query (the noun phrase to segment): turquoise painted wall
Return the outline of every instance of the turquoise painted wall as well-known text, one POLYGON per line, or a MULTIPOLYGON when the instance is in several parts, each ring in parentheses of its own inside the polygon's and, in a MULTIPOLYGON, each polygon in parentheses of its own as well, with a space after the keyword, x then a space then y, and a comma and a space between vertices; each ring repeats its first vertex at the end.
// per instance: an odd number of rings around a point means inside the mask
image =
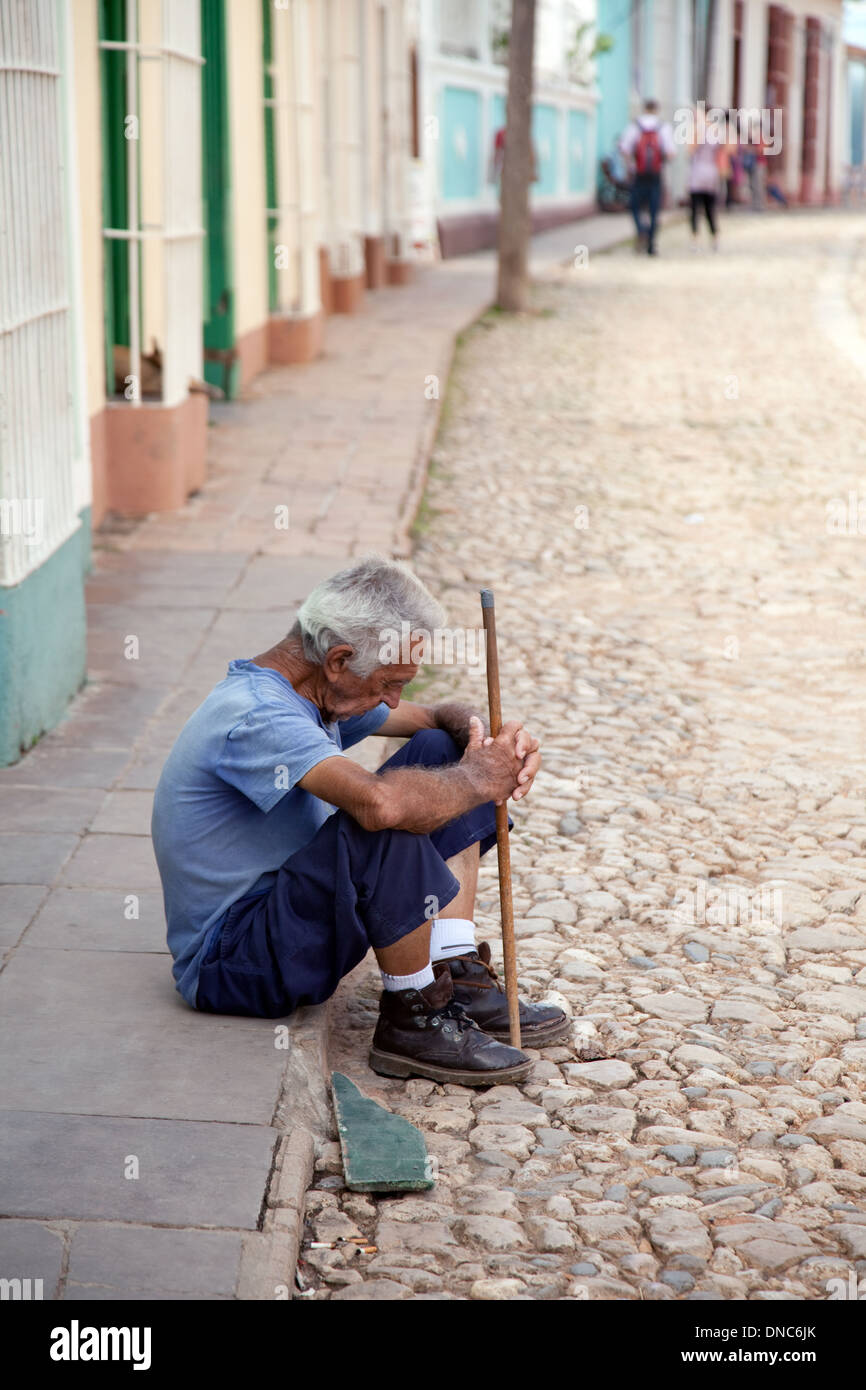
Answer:
POLYGON ((443 200, 459 200, 476 198, 480 193, 482 185, 481 133, 482 101, 479 91, 446 85, 441 92, 440 108, 441 186, 443 200))
POLYGON ((858 61, 851 61, 848 66, 850 98, 851 141, 851 164, 858 167, 864 163, 864 94, 866 94, 866 65, 858 61))
POLYGON ((559 114, 556 107, 545 104, 538 104, 533 107, 532 116, 532 137, 536 155, 538 179, 533 185, 533 192, 537 195, 548 195, 558 193, 559 134, 559 114))
POLYGON ((622 133, 628 123, 631 57, 630 26, 631 5, 628 0, 598 0, 598 33, 608 35, 614 40, 611 51, 598 55, 598 83, 600 90, 600 100, 597 113, 597 159, 605 157, 612 151, 615 141, 622 133))
MULTIPOLYGON (((539 180, 531 186, 531 195, 561 193, 559 186, 560 130, 561 114, 555 106, 540 102, 532 108, 532 137, 537 159, 539 180)), ((501 93, 492 93, 489 99, 489 127, 491 143, 496 131, 506 125, 506 96, 501 93)))
POLYGON ((572 193, 587 192, 591 185, 592 156, 594 152, 589 146, 590 129, 587 113, 579 110, 570 110, 567 115, 567 127, 566 131, 567 149, 568 191, 572 193))
MULTIPOLYGON (((586 192, 591 189, 594 152, 590 147, 592 128, 587 112, 575 110, 565 112, 550 103, 538 103, 532 109, 532 136, 537 158, 539 179, 531 188, 531 195, 551 195, 586 192), (560 166, 563 139, 567 142, 565 152, 567 169, 565 187, 560 186, 560 166)), ((506 95, 495 91, 487 96, 487 137, 491 146, 484 158, 485 179, 496 131, 506 126, 506 95)), ((474 121, 474 114, 470 117, 468 105, 461 101, 449 101, 449 128, 453 144, 453 131, 470 119, 474 121)), ((451 188, 465 191, 445 192, 444 197, 471 197, 472 193, 466 191, 471 182, 464 173, 452 170, 451 188)), ((445 91, 459 92, 461 97, 472 94, 462 89, 446 89, 445 91)), ((445 182, 443 166, 443 187, 448 187, 445 182)))
POLYGON ((0 590, 0 765, 12 764, 40 735, 58 723, 68 702, 86 679, 86 622, 83 579, 90 560, 90 509, 82 513, 80 529, 19 585, 0 590))

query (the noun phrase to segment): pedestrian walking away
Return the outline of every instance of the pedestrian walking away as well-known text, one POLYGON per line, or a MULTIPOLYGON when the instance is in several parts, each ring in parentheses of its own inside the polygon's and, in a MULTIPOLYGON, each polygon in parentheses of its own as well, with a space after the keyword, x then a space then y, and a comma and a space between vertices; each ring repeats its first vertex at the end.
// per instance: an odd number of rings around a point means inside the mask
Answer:
POLYGON ((729 139, 720 149, 719 167, 721 180, 720 197, 724 194, 724 205, 727 210, 736 205, 738 198, 738 192, 741 175, 740 155, 735 139, 729 139))
POLYGON ((746 153, 745 160, 749 178, 752 209, 759 212, 766 209, 767 183, 767 159, 765 142, 759 127, 755 124, 750 146, 746 153))
MULTIPOLYGON (((384 984, 370 1064, 382 1074, 472 1085, 525 1080, 531 1060, 510 1045, 507 998, 490 963, 489 946, 475 942, 474 905, 479 858, 496 843, 496 806, 528 794, 540 763, 539 741, 513 720, 493 739, 472 707, 451 703, 428 707, 400 698, 418 670, 416 637, 443 628, 444 614, 436 600, 404 566, 373 557, 323 582, 307 597, 290 632, 263 655, 231 661, 227 674, 187 722, 165 764, 155 795, 151 834, 162 882, 176 987, 190 1006, 205 1012, 277 1018, 324 1000, 373 947, 384 984), (375 774, 345 756, 346 749, 372 734, 408 740, 375 774), (398 651, 383 648, 389 634, 412 636, 398 651)), ((519 1004, 520 1031, 527 1046, 544 1046, 568 1031, 566 1015, 556 1006, 519 1004)))
POLYGON ((662 199, 662 172, 665 163, 673 157, 675 150, 672 129, 660 120, 657 101, 649 99, 644 103, 644 113, 627 127, 620 144, 621 151, 629 162, 632 172, 631 212, 634 218, 638 240, 638 249, 645 249, 649 255, 655 255, 658 218, 662 199))
POLYGON ((689 184, 691 229, 694 237, 698 236, 700 212, 704 214, 712 239, 713 249, 718 247, 718 230, 716 218, 717 201, 722 184, 722 164, 726 157, 724 147, 708 141, 706 123, 700 119, 702 112, 698 111, 694 143, 689 146, 689 184))

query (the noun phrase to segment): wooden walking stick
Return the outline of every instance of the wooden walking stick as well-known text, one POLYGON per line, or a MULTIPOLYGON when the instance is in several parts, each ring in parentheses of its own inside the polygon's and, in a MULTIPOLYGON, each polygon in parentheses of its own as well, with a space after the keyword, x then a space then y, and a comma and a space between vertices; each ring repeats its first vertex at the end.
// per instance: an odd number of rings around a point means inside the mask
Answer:
MULTIPOLYGON (((496 832, 505 982, 508 1007, 511 1046, 521 1047, 513 908, 507 801, 495 808, 496 818, 496 832)), ((492 590, 481 589, 482 616, 486 642, 486 659, 490 733, 495 738, 501 730, 502 724, 497 641, 496 635, 494 599, 492 590)))

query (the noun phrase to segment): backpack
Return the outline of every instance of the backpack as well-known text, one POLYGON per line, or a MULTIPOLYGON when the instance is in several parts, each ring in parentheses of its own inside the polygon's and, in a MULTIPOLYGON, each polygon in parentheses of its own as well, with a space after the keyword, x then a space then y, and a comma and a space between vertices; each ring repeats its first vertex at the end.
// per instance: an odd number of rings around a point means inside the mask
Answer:
POLYGON ((635 170, 638 175, 656 175, 661 172, 662 160, 661 147, 658 128, 646 129, 641 127, 638 141, 635 150, 635 170))

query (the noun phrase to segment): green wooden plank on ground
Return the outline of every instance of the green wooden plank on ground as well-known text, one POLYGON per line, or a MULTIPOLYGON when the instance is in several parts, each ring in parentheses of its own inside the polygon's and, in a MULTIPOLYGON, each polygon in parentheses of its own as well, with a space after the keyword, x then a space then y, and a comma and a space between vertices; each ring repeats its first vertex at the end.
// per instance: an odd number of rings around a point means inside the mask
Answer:
POLYGON ((374 1101, 364 1096, 349 1078, 335 1071, 332 1075, 332 1090, 346 1183, 350 1190, 386 1192, 427 1190, 434 1186, 431 1161, 422 1134, 403 1117, 389 1112, 374 1101))

